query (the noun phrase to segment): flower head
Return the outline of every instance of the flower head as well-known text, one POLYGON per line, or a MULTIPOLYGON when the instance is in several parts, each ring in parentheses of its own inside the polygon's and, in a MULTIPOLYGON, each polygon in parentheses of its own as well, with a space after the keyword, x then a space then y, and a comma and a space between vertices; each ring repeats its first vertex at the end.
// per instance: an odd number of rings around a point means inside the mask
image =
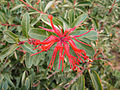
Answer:
POLYGON ((48 38, 41 42, 40 40, 36 40, 34 43, 34 45, 37 45, 38 47, 34 49, 38 49, 41 51, 31 55, 32 56, 45 51, 49 50, 53 45, 53 44, 57 43, 57 44, 54 49, 52 57, 48 67, 50 67, 50 69, 52 69, 57 53, 59 50, 59 64, 58 69, 60 68, 61 62, 62 60, 62 70, 63 72, 64 58, 65 54, 68 57, 69 61, 70 68, 73 70, 77 70, 76 69, 80 71, 80 68, 78 66, 80 62, 81 64, 81 60, 84 64, 85 60, 89 60, 87 61, 92 62, 91 58, 90 60, 89 58, 86 54, 86 51, 78 48, 77 47, 73 40, 73 39, 80 43, 85 44, 83 45, 91 46, 87 44, 78 40, 76 37, 78 37, 82 36, 86 34, 92 30, 95 28, 93 28, 90 30, 80 35, 70 35, 70 33, 74 31, 77 27, 77 26, 73 28, 67 29, 63 32, 62 27, 61 30, 57 29, 54 25, 52 20, 53 18, 52 14, 51 16, 50 14, 48 17, 50 20, 50 24, 51 22, 52 29, 48 29, 40 26, 39 27, 47 31, 52 32, 56 34, 56 36, 54 35, 49 36, 48 38), (71 54, 70 53, 70 47, 72 47, 72 48, 75 53, 77 57, 76 57, 71 54))

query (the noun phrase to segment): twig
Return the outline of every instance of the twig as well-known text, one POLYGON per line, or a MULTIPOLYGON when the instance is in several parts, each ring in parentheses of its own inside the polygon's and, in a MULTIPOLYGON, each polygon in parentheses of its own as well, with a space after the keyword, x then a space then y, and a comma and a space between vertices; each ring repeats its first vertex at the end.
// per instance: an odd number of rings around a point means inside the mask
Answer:
POLYGON ((37 82, 39 83, 35 83, 31 86, 33 87, 37 87, 40 83, 40 81, 37 82))
POLYGON ((64 89, 65 89, 69 88, 71 84, 72 84, 78 79, 85 69, 84 69, 80 72, 78 72, 74 79, 69 82, 70 83, 65 84, 64 89))
POLYGON ((32 6, 28 4, 22 0, 18 0, 22 2, 26 5, 26 6, 31 8, 37 11, 42 14, 46 14, 46 15, 48 14, 41 12, 43 11, 40 11, 32 6))
POLYGON ((60 71, 55 71, 55 72, 48 76, 47 79, 48 79, 60 71))
POLYGON ((109 12, 110 14, 112 10, 114 5, 115 5, 116 0, 114 0, 114 4, 113 2, 111 9, 110 7, 109 12))
POLYGON ((21 26, 21 25, 9 24, 0 24, 3 26, 13 26, 11 27, 16 26, 21 26))

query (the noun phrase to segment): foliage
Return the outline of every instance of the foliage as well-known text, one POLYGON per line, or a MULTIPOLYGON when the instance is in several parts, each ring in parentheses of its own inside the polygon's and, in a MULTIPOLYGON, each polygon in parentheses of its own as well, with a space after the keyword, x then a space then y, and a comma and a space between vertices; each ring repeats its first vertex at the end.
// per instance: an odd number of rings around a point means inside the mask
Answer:
MULTIPOLYGON (((19 0, 1 0, 0 3, 0 90, 10 90, 14 89, 21 90, 39 90, 50 89, 63 90, 61 89, 83 90, 87 89, 91 90, 93 89, 98 90, 120 89, 120 73, 118 70, 114 70, 113 66, 111 64, 110 60, 116 59, 112 52, 120 53, 119 45, 120 21, 119 23, 120 17, 120 0, 23 0, 28 4, 33 6, 35 8, 32 8, 19 0), (92 45, 90 47, 81 43, 75 42, 76 46, 80 49, 85 50, 88 57, 94 61, 90 64, 86 59, 85 63, 81 62, 79 66, 81 73, 77 69, 72 71, 69 67, 68 58, 69 57, 65 56, 64 70, 63 73, 58 67, 59 62, 58 57, 59 55, 57 54, 52 70, 47 68, 51 59, 55 45, 52 46, 47 52, 43 52, 33 56, 30 55, 37 53, 37 50, 32 50, 36 47, 32 44, 33 39, 43 41, 48 37, 52 35, 56 35, 55 33, 46 31, 38 27, 41 26, 45 28, 51 29, 51 24, 49 18, 48 20, 48 15, 53 15, 53 23, 57 29, 63 29, 63 33, 67 29, 76 27, 76 30, 69 35, 81 35, 89 30, 94 26, 95 30, 88 33, 83 36, 76 38, 84 43, 92 45)), ((73 55, 75 55, 71 47, 69 52, 73 55)))

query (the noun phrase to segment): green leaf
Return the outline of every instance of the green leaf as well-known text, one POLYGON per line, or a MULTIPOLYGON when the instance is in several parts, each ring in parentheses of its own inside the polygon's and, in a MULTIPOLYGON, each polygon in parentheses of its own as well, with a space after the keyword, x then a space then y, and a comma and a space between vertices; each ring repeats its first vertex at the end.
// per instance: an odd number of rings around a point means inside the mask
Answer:
MULTIPOLYGON (((96 40, 97 38, 97 32, 95 31, 90 31, 90 32, 76 39, 78 39, 78 40, 83 42, 87 44, 91 44, 89 43, 93 40, 96 40)), ((75 41, 75 43, 79 49, 81 49, 85 50, 88 56, 93 56, 94 54, 95 53, 93 48, 89 46, 88 46, 76 41, 77 40, 73 40, 75 41)), ((70 34, 73 35, 80 35, 88 31, 86 30, 80 30, 76 31, 70 34)))
POLYGON ((22 80, 21 81, 23 87, 24 83, 26 75, 26 71, 24 71, 22 76, 22 80))
POLYGON ((11 12, 16 10, 26 5, 23 4, 21 4, 16 6, 10 10, 11 12))
POLYGON ((94 18, 92 18, 92 23, 94 24, 95 28, 95 29, 99 29, 98 23, 96 19, 94 18))
POLYGON ((8 74, 4 74, 6 75, 4 76, 8 83, 13 87, 15 87, 15 86, 11 80, 9 75, 8 74))
POLYGON ((80 24, 80 22, 84 22, 85 20, 88 16, 88 14, 84 13, 86 14, 83 14, 77 17, 73 23, 72 22, 71 28, 76 26, 80 24))
POLYGON ((79 4, 77 5, 82 6, 88 6, 92 4, 88 1, 85 2, 79 2, 79 4))
POLYGON ((61 62, 60 69, 58 69, 59 65, 59 53, 58 51, 56 57, 54 61, 53 68, 54 70, 58 71, 62 69, 62 60, 61 62))
POLYGON ((16 43, 13 39, 9 38, 9 36, 8 35, 4 35, 4 39, 9 43, 16 43))
POLYGON ((55 89, 56 90, 65 90, 63 87, 58 85, 55 89))
MULTIPOLYGON (((56 45, 56 44, 52 46, 48 52, 47 50, 47 54, 49 58, 48 59, 48 64, 47 62, 48 66, 50 62, 53 54, 54 49, 56 45)), ((59 59, 59 53, 58 51, 56 57, 54 61, 53 68, 51 69, 53 69, 57 71, 58 71, 59 61, 58 57, 59 59)), ((51 67, 50 66, 50 68, 51 68, 51 67)))
MULTIPOLYGON (((78 38, 81 39, 86 38, 90 40, 97 40, 97 32, 95 31, 90 31, 90 32, 78 38)), ((70 34, 73 35, 80 35, 88 31, 89 30, 79 30, 75 31, 72 33, 70 34)))
POLYGON ((14 44, 4 49, 0 54, 0 59, 2 59, 2 60, 6 57, 14 52, 18 47, 18 45, 16 44, 14 44))
POLYGON ((45 59, 45 52, 42 52, 40 53, 31 57, 33 57, 33 61, 32 59, 34 65, 37 66, 38 65, 40 61, 45 59))
MULTIPOLYGON (((74 40, 75 43, 78 48, 81 49, 85 50, 87 55, 89 56, 93 56, 95 53, 94 49, 91 47, 78 42, 74 40)), ((86 43, 85 41, 84 43, 86 43)), ((83 42, 83 41, 82 40, 82 42, 83 42)))
POLYGON ((26 89, 24 90, 29 90, 30 86, 30 79, 28 78, 26 78, 25 85, 26 89))
POLYGON ((70 90, 85 90, 85 80, 84 75, 81 74, 81 75, 76 82, 75 81, 70 90))
POLYGON ((69 23, 64 17, 60 17, 60 20, 63 22, 64 28, 65 29, 69 28, 69 23))
POLYGON ((49 1, 44 10, 44 12, 48 12, 46 11, 54 4, 55 0, 51 0, 53 1, 49 1))
POLYGON ((29 36, 32 38, 41 40, 41 41, 47 38, 48 36, 45 30, 44 30, 37 28, 31 28, 29 32, 29 36))
POLYGON ((74 83, 71 88, 70 90, 80 90, 78 89, 77 88, 77 83, 74 83))
POLYGON ((103 90, 102 84, 99 76, 96 71, 91 71, 93 70, 89 71, 90 77, 92 81, 93 86, 95 90, 103 90))
POLYGON ((4 75, 0 74, 0 89, 1 89, 3 81, 4 81, 4 75))
POLYGON ((31 26, 33 26, 38 22, 39 22, 41 18, 41 14, 38 14, 40 15, 36 18, 33 18, 35 19, 31 22, 31 26))
POLYGON ((33 59, 32 61, 33 57, 34 56, 29 56, 32 54, 26 53, 26 55, 25 64, 27 68, 31 68, 31 67, 33 63, 33 59))
POLYGON ((58 25, 62 26, 63 25, 62 21, 58 18, 53 17, 55 18, 53 18, 53 22, 57 27, 58 25))
POLYGON ((81 75, 78 80, 77 82, 77 86, 78 90, 85 90, 85 80, 84 75, 81 75))
POLYGON ((22 28, 22 32, 24 36, 28 38, 29 36, 28 37, 28 32, 30 28, 30 17, 27 11, 23 16, 22 23, 21 21, 22 28))
POLYGON ((37 50, 32 50, 35 49, 31 46, 33 45, 31 45, 26 42, 25 43, 21 45, 24 50, 32 54, 37 52, 35 51, 37 50))
POLYGON ((0 22, 5 23, 6 23, 6 20, 5 15, 0 13, 0 22))
POLYGON ((2 86, 2 89, 4 90, 8 90, 8 82, 6 81, 5 80, 2 86))
POLYGON ((69 22, 69 26, 74 22, 74 18, 75 18, 74 14, 74 10, 70 10, 68 13, 69 22))
POLYGON ((19 39, 17 35, 12 32, 7 30, 7 31, 2 32, 4 33, 4 38, 7 42, 12 43, 18 43, 19 39))
MULTIPOLYGON (((49 18, 48 20, 48 15, 41 15, 41 20, 48 25, 51 26, 50 20, 48 23, 49 18)), ((59 29, 55 24, 54 26, 58 29, 59 29)), ((53 18, 54 20, 54 17, 53 18)), ((54 22, 53 23, 54 25, 54 22)))

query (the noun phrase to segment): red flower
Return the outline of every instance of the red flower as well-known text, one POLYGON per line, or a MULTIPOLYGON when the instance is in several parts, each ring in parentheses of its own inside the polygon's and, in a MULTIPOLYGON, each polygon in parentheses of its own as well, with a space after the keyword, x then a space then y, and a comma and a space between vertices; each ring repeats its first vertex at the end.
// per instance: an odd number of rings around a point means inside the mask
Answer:
POLYGON ((80 68, 78 66, 81 61, 82 61, 84 64, 85 60, 89 60, 89 62, 92 62, 91 58, 90 60, 89 58, 86 54, 85 50, 84 50, 77 48, 77 47, 72 39, 73 39, 80 43, 84 44, 88 46, 92 46, 90 45, 89 45, 83 42, 79 41, 76 37, 78 37, 82 36, 86 34, 92 30, 95 28, 93 28, 90 30, 80 35, 70 35, 70 33, 74 31, 77 27, 77 26, 73 28, 68 29, 67 28, 63 34, 63 30, 61 28, 61 31, 54 26, 52 19, 53 19, 52 15, 49 15, 48 18, 49 18, 51 23, 52 29, 48 29, 40 26, 39 27, 47 31, 55 33, 57 36, 52 35, 48 37, 48 38, 41 42, 40 40, 37 40, 33 43, 36 45, 40 45, 36 48, 34 49, 38 49, 41 50, 41 51, 31 55, 32 56, 42 52, 46 51, 50 49, 54 43, 58 43, 57 44, 54 49, 52 57, 48 67, 50 67, 50 69, 52 69, 57 53, 59 50, 59 65, 58 69, 60 68, 61 62, 62 60, 62 70, 63 72, 64 58, 65 54, 67 56, 69 60, 69 64, 71 69, 74 70, 78 69, 80 72, 80 68), (70 54, 70 46, 71 46, 77 57, 74 56, 70 54))
POLYGON ((39 4, 41 1, 42 0, 37 0, 39 1, 35 4, 39 5, 39 4))

